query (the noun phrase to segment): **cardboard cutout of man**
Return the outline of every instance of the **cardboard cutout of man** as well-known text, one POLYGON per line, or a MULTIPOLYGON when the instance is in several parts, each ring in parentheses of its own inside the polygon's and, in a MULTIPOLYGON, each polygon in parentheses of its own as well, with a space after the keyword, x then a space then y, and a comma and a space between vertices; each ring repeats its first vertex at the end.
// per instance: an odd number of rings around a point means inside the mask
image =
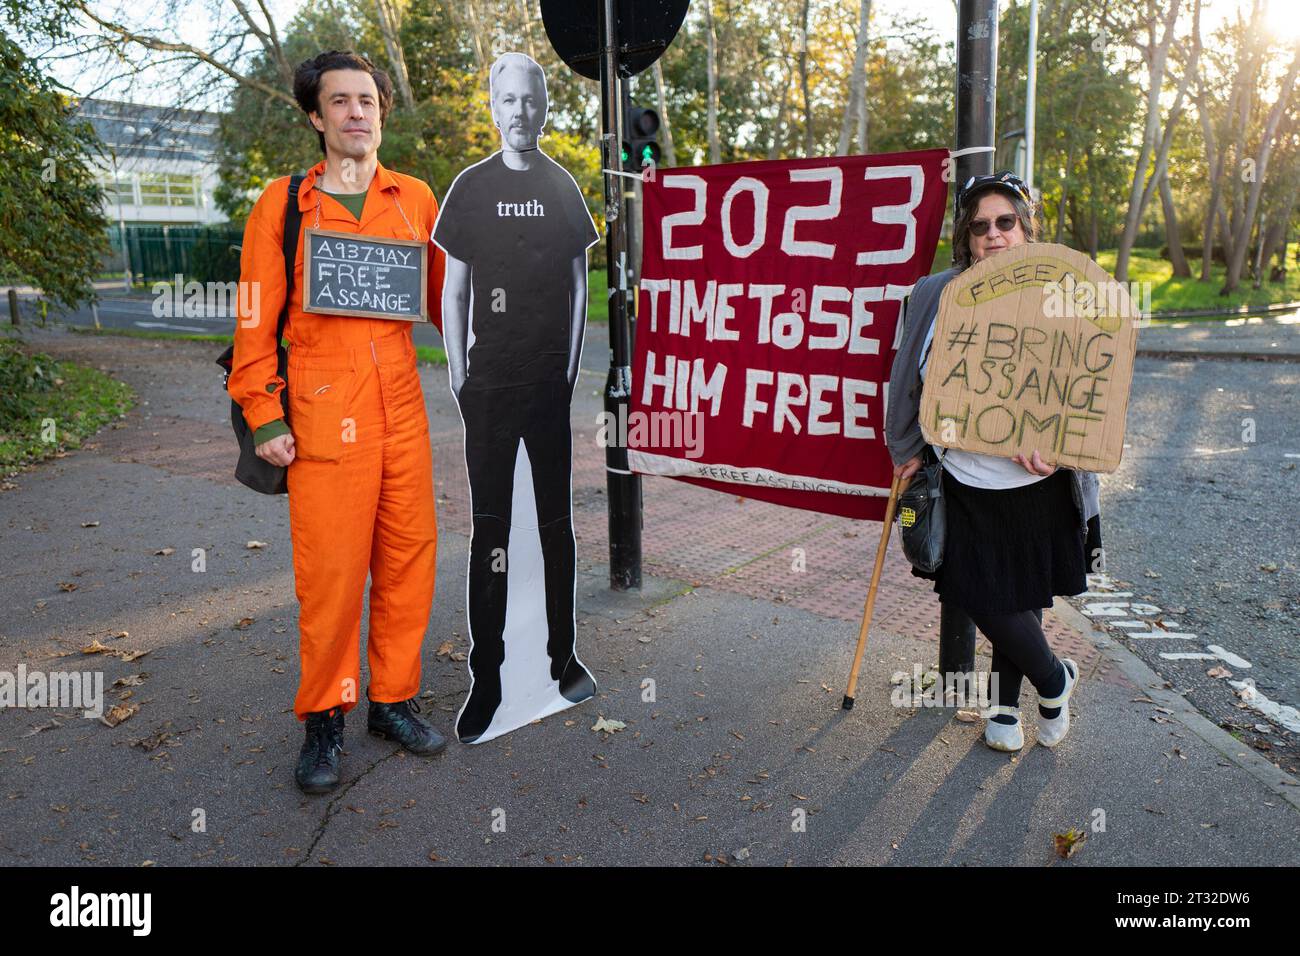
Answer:
MULTIPOLYGON (((482 742, 595 695, 595 681, 575 653, 576 547, 572 523, 570 402, 578 371, 585 324, 588 249, 599 237, 574 177, 537 148, 549 106, 542 67, 523 53, 505 53, 490 69, 490 107, 503 144, 498 152, 459 173, 445 197, 432 239, 448 256, 442 313, 451 384, 465 425, 467 466, 473 515, 467 590, 472 685, 456 724, 462 742, 482 742), (523 674, 503 662, 529 659, 528 647, 540 645, 543 629, 550 673, 523 674), (515 675, 505 683, 503 704, 503 670, 515 675)), ((539 653, 533 672, 544 671, 539 653)))

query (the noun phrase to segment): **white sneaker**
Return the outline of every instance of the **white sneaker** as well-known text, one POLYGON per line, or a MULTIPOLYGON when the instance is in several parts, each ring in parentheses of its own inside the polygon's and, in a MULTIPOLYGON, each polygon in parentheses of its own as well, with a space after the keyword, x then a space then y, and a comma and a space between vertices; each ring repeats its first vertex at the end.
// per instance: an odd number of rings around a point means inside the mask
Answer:
POLYGON ((1014 717, 1016 722, 1010 725, 987 719, 985 730, 985 742, 991 748, 999 751, 1008 752, 1018 751, 1023 747, 1024 739, 1019 708, 999 705, 987 713, 989 717, 1004 715, 1014 717))
POLYGON ((1040 705, 1049 708, 1060 707, 1060 714, 1055 718, 1046 718, 1038 715, 1038 742, 1047 747, 1054 747, 1064 739, 1068 732, 1070 722, 1068 702, 1078 679, 1078 666, 1072 659, 1062 659, 1066 672, 1066 684, 1062 693, 1055 698, 1047 699, 1040 699, 1040 705))

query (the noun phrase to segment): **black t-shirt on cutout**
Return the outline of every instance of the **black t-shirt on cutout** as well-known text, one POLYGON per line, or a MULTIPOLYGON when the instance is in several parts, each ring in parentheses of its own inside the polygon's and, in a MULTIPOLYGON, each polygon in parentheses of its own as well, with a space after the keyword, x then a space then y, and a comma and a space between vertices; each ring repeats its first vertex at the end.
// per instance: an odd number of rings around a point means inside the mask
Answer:
POLYGON ((464 170, 454 181, 442 204, 432 239, 448 254, 470 265, 472 341, 468 354, 468 377, 486 388, 557 381, 567 375, 571 313, 571 261, 599 239, 577 184, 566 170, 539 151, 533 168, 515 171, 506 166, 500 152, 464 170))

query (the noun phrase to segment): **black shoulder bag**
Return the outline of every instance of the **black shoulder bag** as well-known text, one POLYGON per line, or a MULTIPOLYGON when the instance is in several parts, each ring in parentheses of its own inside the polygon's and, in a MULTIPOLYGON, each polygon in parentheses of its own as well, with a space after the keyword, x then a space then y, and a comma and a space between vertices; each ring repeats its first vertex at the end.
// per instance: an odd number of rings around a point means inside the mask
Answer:
MULTIPOLYGON (((287 468, 275 465, 257 456, 253 433, 247 423, 240 405, 231 398, 231 423, 239 444, 239 454, 235 472, 236 479, 253 490, 265 494, 287 494, 287 468)), ((275 340, 277 352, 277 374, 287 382, 287 352, 282 342, 294 280, 294 271, 301 219, 297 198, 304 175, 293 175, 290 180, 285 214, 282 246, 286 279, 284 303, 279 315, 275 340)), ((232 369, 234 349, 233 345, 226 349, 215 362, 224 369, 223 388, 228 390, 228 379, 232 369)), ((286 385, 279 393, 286 423, 289 417, 286 385)))
POLYGON ((927 445, 922 454, 922 464, 898 498, 897 511, 902 549, 906 558, 918 571, 933 574, 943 562, 946 523, 942 484, 942 456, 937 457, 927 445))
POLYGON ((942 489, 942 460, 947 448, 937 457, 928 443, 922 451, 921 464, 908 485, 899 495, 897 509, 901 545, 906 558, 920 572, 932 575, 943 562, 946 525, 945 506, 942 489))

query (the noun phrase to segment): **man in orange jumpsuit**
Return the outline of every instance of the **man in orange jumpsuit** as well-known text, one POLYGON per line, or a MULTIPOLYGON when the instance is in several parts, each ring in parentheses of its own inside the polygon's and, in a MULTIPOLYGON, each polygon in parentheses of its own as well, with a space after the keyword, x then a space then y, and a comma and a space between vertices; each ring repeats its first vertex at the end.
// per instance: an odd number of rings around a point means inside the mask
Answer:
MULTIPOLYGON (((436 563, 436 524, 428 425, 409 322, 303 312, 303 240, 300 234, 286 325, 289 421, 285 422, 280 393, 287 383, 277 373, 276 322, 286 291, 282 238, 289 177, 270 183, 248 218, 242 247, 240 314, 228 387, 253 431, 259 457, 286 467, 296 592, 300 607, 301 679, 293 709, 307 729, 295 776, 304 792, 323 793, 337 786, 344 714, 358 704, 360 622, 367 572, 370 576, 368 729, 417 753, 434 754, 445 748, 445 739, 418 715, 422 644, 433 598, 436 563)), ((382 125, 394 101, 388 76, 358 54, 329 51, 299 65, 294 81, 295 96, 317 132, 325 159, 307 173, 297 197, 304 227, 429 242, 438 205, 427 183, 386 169, 377 161, 382 125)), ((438 326, 444 255, 429 244, 428 309, 438 326)))

